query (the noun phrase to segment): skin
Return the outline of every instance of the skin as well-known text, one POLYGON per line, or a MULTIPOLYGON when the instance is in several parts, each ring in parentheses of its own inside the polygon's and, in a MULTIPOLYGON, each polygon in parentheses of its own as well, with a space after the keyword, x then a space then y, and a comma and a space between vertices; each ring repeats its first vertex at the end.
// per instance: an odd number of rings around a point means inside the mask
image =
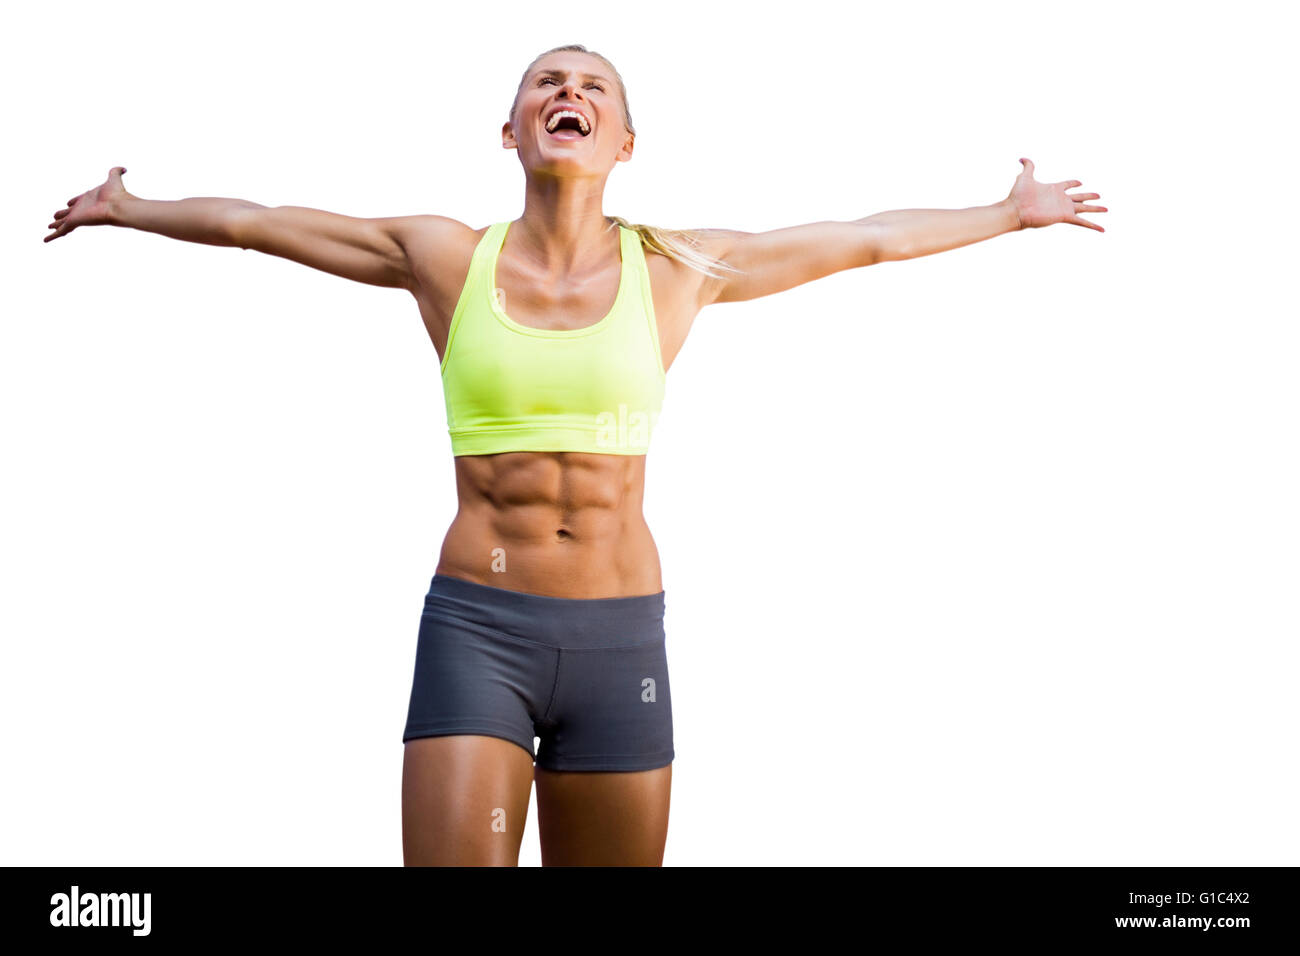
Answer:
MULTIPOLYGON (((535 61, 516 99, 514 119, 502 127, 502 148, 516 150, 526 178, 524 211, 509 229, 496 269, 509 316, 519 324, 549 329, 575 329, 596 323, 613 305, 620 276, 619 240, 601 211, 605 184, 616 163, 631 161, 634 145, 611 69, 594 55, 563 51, 535 61), (594 124, 588 137, 564 142, 544 132, 543 119, 560 104, 581 110, 594 124)), ((527 750, 489 735, 453 735, 406 742, 402 785, 403 849, 406 865, 516 865, 531 787, 536 784, 543 865, 662 865, 668 821, 672 765, 645 772, 550 772, 534 766, 527 750)), ((436 572, 491 586, 565 598, 644 596, 663 590, 658 551, 642 513, 645 456, 523 452, 454 458, 459 508, 443 543, 436 572), (493 570, 493 549, 505 549, 506 571, 493 570)), ((486 231, 437 215, 360 219, 302 207, 270 207, 238 199, 144 200, 124 190, 121 167, 113 167, 105 183, 75 198, 54 215, 45 243, 87 224, 129 226, 188 241, 253 249, 360 282, 410 290, 440 361, 473 252, 486 231)), ((1108 210, 1085 204, 1099 194, 1066 194, 1081 182, 1038 183, 1031 160, 1021 158, 1022 169, 1005 200, 965 209, 898 209, 850 221, 817 222, 760 233, 702 229, 700 250, 742 270, 716 279, 647 249, 646 256, 664 367, 670 369, 697 315, 708 305, 767 296, 843 270, 933 254, 1009 232, 1066 222, 1105 232, 1078 214, 1108 210)))

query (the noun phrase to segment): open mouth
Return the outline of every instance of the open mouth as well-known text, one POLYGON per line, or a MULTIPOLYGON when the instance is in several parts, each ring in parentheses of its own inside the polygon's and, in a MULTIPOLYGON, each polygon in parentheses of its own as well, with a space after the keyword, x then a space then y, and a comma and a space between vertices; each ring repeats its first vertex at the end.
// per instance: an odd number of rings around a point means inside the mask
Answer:
POLYGON ((590 127, 585 117, 575 111, 567 110, 560 110, 551 116, 545 127, 548 134, 558 139, 567 140, 576 140, 584 138, 590 133, 590 127))

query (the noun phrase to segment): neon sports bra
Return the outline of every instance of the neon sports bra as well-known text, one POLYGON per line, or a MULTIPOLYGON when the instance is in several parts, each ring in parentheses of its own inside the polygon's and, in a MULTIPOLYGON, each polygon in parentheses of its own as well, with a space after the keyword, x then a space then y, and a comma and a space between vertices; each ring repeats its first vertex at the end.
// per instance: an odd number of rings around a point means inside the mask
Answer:
POLYGON ((596 324, 573 330, 548 330, 521 325, 511 320, 497 294, 496 265, 510 222, 491 224, 475 249, 465 283, 454 312, 440 368, 453 456, 523 451, 565 451, 644 456, 662 406, 666 377, 662 362, 648 272, 640 235, 619 225, 622 270, 616 300, 610 312, 596 324))

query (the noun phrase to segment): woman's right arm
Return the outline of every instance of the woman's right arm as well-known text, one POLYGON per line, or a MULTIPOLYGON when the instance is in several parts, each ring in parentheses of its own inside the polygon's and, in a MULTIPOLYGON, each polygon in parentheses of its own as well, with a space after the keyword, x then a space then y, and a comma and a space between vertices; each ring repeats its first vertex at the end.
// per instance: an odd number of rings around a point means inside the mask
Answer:
POLYGON ((339 276, 372 285, 411 289, 414 282, 407 247, 422 223, 441 217, 419 216, 368 219, 351 217, 305 207, 268 207, 244 200, 219 198, 191 198, 173 201, 145 200, 128 193, 120 182, 124 167, 113 167, 105 183, 69 201, 68 208, 55 213, 54 232, 44 238, 47 242, 83 225, 118 225, 151 232, 186 241, 250 249, 284 258, 339 276))

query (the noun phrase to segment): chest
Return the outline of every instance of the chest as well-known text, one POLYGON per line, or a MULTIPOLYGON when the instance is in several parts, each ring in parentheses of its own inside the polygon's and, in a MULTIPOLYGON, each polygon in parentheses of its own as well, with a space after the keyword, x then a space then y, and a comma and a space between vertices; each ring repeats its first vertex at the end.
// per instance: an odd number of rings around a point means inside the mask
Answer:
MULTIPOLYGON (((519 269, 505 257, 498 258, 492 285, 497 303, 514 323, 536 329, 571 331, 597 325, 611 312, 619 295, 620 282, 634 283, 638 279, 630 270, 625 277, 616 263, 594 275, 549 284, 519 269)), ((667 257, 646 250, 645 260, 662 357, 666 371, 682 346, 697 309, 692 307, 700 286, 693 278, 701 274, 667 257)), ((452 319, 469 271, 473 248, 437 275, 421 276, 414 292, 427 333, 441 362, 444 356, 452 319)))

